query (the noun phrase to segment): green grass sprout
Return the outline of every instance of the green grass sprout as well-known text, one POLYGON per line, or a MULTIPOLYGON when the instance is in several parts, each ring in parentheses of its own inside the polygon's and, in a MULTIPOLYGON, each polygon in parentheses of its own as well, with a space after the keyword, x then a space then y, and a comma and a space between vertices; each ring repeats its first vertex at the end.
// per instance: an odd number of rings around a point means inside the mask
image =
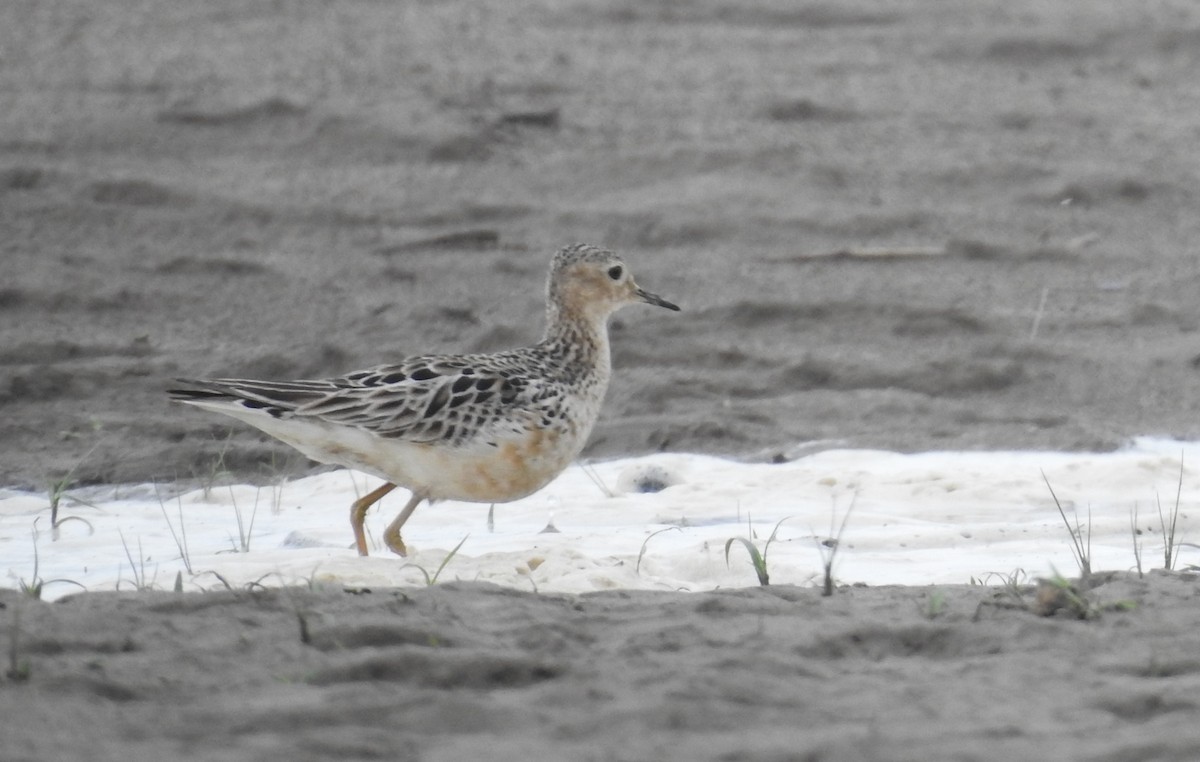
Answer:
POLYGON ((18 579, 18 586, 23 595, 30 598, 40 600, 45 586, 49 584, 64 583, 76 585, 82 590, 87 590, 84 585, 74 580, 59 578, 44 581, 40 576, 40 563, 38 547, 38 534, 35 528, 30 532, 33 545, 33 569, 31 578, 28 582, 24 578, 18 579))
MULTIPOLYGON (((728 568, 730 559, 730 550, 733 542, 740 542, 747 550, 760 585, 769 586, 769 573, 767 561, 767 556, 771 543, 775 541, 781 524, 791 517, 785 517, 777 522, 772 532, 765 543, 761 552, 750 539, 738 537, 730 538, 725 544, 725 557, 728 568)), ((752 539, 754 534, 748 516, 748 533, 752 539)))
POLYGON ((925 618, 931 620, 935 619, 944 613, 946 606, 946 597, 945 593, 939 590, 934 590, 929 593, 926 600, 926 604, 922 613, 925 618))
POLYGON ((49 480, 47 491, 50 513, 51 537, 53 541, 59 540, 59 530, 66 523, 70 521, 78 521, 87 526, 89 536, 94 534, 94 526, 84 518, 76 516, 60 517, 59 513, 64 499, 70 499, 76 503, 88 506, 99 510, 97 506, 74 496, 68 495, 67 492, 74 480, 74 474, 81 464, 96 450, 100 443, 96 442, 62 477, 49 480))

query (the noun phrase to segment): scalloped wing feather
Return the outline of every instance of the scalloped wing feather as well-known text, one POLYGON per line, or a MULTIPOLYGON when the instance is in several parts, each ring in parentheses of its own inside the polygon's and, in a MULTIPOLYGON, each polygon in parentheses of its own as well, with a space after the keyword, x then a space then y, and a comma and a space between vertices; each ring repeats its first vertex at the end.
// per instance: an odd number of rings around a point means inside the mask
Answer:
POLYGON ((260 411, 276 418, 312 418, 335 424, 357 427, 383 437, 419 443, 445 442, 458 445, 479 436, 486 441, 490 436, 519 430, 520 418, 537 419, 536 409, 550 409, 566 392, 566 386, 529 372, 536 359, 528 349, 489 355, 412 357, 398 364, 380 366, 325 380, 277 382, 235 379, 187 381, 202 391, 178 390, 174 392, 181 401, 212 402, 260 411), (516 418, 512 411, 533 408, 516 418))

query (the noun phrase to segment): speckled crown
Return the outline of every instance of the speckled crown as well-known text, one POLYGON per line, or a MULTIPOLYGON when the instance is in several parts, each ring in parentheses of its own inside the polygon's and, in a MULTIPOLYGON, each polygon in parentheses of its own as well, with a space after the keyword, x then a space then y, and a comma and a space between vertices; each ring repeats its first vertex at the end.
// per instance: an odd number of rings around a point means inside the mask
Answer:
POLYGON ((618 257, 614 252, 597 246, 581 243, 577 243, 565 247, 557 252, 552 262, 552 274, 571 264, 578 262, 593 262, 602 263, 618 257))

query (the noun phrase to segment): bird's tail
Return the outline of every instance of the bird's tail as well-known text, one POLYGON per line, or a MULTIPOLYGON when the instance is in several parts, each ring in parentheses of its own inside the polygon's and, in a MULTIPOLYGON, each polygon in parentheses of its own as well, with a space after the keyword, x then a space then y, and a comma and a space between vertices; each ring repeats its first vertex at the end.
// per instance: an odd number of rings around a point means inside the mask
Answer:
POLYGON ((166 390, 172 401, 225 412, 235 409, 258 411, 278 418, 287 416, 305 403, 321 398, 331 390, 329 382, 311 381, 274 382, 241 379, 175 379, 183 386, 166 390))

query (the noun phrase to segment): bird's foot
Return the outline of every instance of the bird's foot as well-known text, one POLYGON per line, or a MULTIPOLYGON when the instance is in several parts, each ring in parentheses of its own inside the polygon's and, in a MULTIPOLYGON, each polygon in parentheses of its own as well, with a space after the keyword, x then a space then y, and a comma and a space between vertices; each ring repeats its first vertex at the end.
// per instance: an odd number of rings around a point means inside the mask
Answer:
POLYGON ((389 527, 384 534, 384 541, 387 547, 393 552, 402 557, 407 557, 408 553, 405 543, 404 543, 398 530, 394 531, 389 527))

